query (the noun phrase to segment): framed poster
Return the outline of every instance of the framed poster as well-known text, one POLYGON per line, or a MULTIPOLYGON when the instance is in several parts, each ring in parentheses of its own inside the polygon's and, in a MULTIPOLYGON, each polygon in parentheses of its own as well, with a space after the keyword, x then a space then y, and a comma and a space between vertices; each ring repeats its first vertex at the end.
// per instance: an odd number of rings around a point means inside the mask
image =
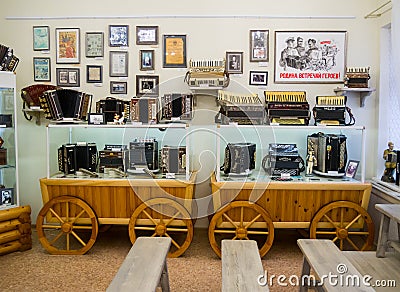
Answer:
POLYGON ((128 77, 128 52, 126 51, 110 51, 109 77, 128 77))
POLYGON ((86 71, 87 83, 102 83, 102 68, 104 68, 100 65, 87 65, 86 68, 87 69, 86 71))
POLYGON ((49 26, 33 26, 33 50, 36 51, 41 51, 50 50, 50 37, 49 26))
POLYGON ((127 25, 109 25, 109 46, 112 47, 127 47, 128 45, 129 30, 129 26, 127 25))
POLYGON ((346 63, 347 31, 275 31, 275 73, 274 77, 275 83, 343 83, 343 79, 345 71, 346 63))
POLYGON ((234 74, 242 74, 243 72, 243 52, 226 52, 226 69, 227 73, 234 74))
POLYGON ((111 81, 110 84, 110 93, 113 94, 127 94, 127 82, 111 81))
POLYGON ((158 26, 137 26, 136 29, 136 44, 139 45, 158 45, 158 26))
POLYGON ((158 86, 159 82, 159 76, 140 75, 136 75, 136 95, 139 96, 144 96, 142 95, 151 96, 158 96, 159 92, 158 86))
POLYGON ((57 86, 68 87, 79 87, 80 85, 80 69, 78 68, 56 68, 57 84, 57 86))
POLYGON ((154 70, 154 50, 140 50, 140 69, 141 71, 154 70))
POLYGON ((49 56, 44 58, 40 57, 34 57, 33 60, 34 77, 34 81, 51 81, 51 64, 49 56))
POLYGON ((56 64, 63 63, 69 64, 76 63, 80 63, 80 28, 56 28, 56 64))
POLYGON ((85 53, 86 57, 90 58, 103 57, 104 55, 104 33, 102 32, 86 32, 85 45, 85 53))
POLYGON ((346 169, 345 176, 350 178, 354 178, 357 172, 358 164, 359 166, 360 161, 353 160, 349 160, 346 169))
POLYGON ((186 35, 163 35, 163 68, 187 68, 186 51, 186 35))
POLYGON ((269 30, 250 30, 250 62, 268 62, 269 60, 269 30))
POLYGON ((266 86, 268 81, 268 72, 266 71, 250 71, 249 76, 249 85, 255 85, 266 86))

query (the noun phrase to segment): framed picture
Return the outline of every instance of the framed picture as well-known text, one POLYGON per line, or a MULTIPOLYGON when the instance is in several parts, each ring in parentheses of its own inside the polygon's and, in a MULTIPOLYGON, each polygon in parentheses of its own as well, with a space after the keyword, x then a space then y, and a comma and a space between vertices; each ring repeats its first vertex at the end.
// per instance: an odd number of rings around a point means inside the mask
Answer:
POLYGON ((109 73, 110 77, 127 77, 128 75, 128 52, 126 51, 110 51, 110 56, 109 73))
POLYGON ((89 58, 104 57, 104 33, 102 32, 86 32, 85 43, 85 56, 89 58))
POLYGON ((360 161, 353 160, 349 160, 346 169, 345 176, 350 178, 354 178, 356 174, 358 168, 359 162, 360 161))
POLYGON ((127 94, 127 82, 111 81, 110 84, 110 93, 113 94, 127 94))
POLYGON ((129 30, 129 26, 127 25, 109 25, 109 46, 112 47, 127 47, 128 45, 129 30))
POLYGON ((136 44, 139 45, 158 45, 158 26, 136 26, 136 44))
POLYGON ((56 28, 56 63, 64 63, 69 64, 76 63, 80 63, 80 28, 69 28, 71 29, 63 28, 56 28))
POLYGON ((105 117, 105 113, 88 113, 88 124, 98 125, 102 124, 106 124, 105 117))
POLYGON ((33 60, 34 77, 34 81, 51 81, 51 65, 50 58, 48 57, 43 57, 45 58, 39 57, 34 57, 33 60))
POLYGON ((50 50, 50 37, 49 26, 33 26, 33 50, 36 51, 41 51, 50 50))
POLYGON ((269 60, 269 30, 250 30, 250 62, 268 62, 269 60))
POLYGON ((343 83, 343 77, 345 72, 346 62, 347 31, 275 31, 275 73, 274 77, 275 83, 343 83))
POLYGON ((249 78, 249 85, 257 85, 266 86, 268 81, 268 72, 266 71, 250 71, 249 78))
POLYGON ((103 66, 99 65, 87 65, 86 68, 87 83, 102 83, 102 76, 103 76, 102 72, 103 70, 103 66))
POLYGON ((140 70, 143 71, 150 70, 154 70, 154 50, 140 50, 140 70))
POLYGON ((234 74, 242 74, 243 72, 243 52, 226 52, 226 69, 227 73, 234 74))
POLYGON ((163 68, 187 68, 186 51, 186 35, 163 35, 163 68))
POLYGON ((1 197, 0 206, 14 205, 14 189, 12 188, 2 188, 4 189, 0 189, 1 193, 1 197))
POLYGON ((57 82, 57 86, 68 87, 79 87, 80 85, 80 69, 78 68, 56 68, 57 82))
POLYGON ((158 96, 159 92, 158 86, 159 82, 159 76, 140 75, 136 75, 136 95, 139 96, 144 96, 142 95, 151 96, 158 96))

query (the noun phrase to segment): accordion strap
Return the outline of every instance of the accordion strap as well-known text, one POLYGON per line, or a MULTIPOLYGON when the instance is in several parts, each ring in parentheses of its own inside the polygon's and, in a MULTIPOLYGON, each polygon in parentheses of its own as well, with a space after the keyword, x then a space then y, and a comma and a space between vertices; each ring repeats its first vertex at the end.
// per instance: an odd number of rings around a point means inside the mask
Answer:
MULTIPOLYGON (((33 117, 34 116, 28 115, 26 111, 23 111, 23 114, 25 118, 29 121, 31 121, 33 117)), ((26 109, 26 103, 27 102, 23 101, 23 109, 26 109)))
POLYGON ((348 114, 350 119, 348 123, 345 123, 346 126, 350 126, 355 124, 355 119, 350 108, 346 106, 345 108, 348 114))

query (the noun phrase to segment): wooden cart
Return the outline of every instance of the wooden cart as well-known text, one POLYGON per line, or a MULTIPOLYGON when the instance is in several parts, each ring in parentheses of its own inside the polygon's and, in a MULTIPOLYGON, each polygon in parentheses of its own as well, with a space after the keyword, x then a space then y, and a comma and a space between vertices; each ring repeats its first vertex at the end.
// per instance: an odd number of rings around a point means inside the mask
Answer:
POLYGON ((154 236, 167 236, 173 238, 169 257, 178 257, 189 247, 193 236, 193 226, 191 218, 192 204, 196 173, 192 173, 189 180, 167 179, 148 179, 144 178, 126 179, 96 178, 92 179, 68 178, 46 178, 40 179, 40 183, 44 205, 38 216, 36 225, 39 239, 42 245, 52 254, 84 254, 93 246, 99 231, 99 225, 108 226, 113 224, 128 225, 130 239, 133 243, 139 235, 154 236))
POLYGON ((319 180, 304 179, 285 182, 277 181, 256 182, 252 181, 217 181, 213 174, 211 180, 215 213, 209 224, 209 241, 216 254, 221 257, 221 239, 247 240, 252 238, 258 242, 260 255, 264 256, 270 248, 273 242, 275 228, 286 228, 309 229, 310 238, 329 238, 338 244, 341 249, 368 250, 373 246, 374 228, 371 218, 367 212, 371 189, 371 183, 362 183, 354 180, 346 181, 339 179, 316 178, 319 180))

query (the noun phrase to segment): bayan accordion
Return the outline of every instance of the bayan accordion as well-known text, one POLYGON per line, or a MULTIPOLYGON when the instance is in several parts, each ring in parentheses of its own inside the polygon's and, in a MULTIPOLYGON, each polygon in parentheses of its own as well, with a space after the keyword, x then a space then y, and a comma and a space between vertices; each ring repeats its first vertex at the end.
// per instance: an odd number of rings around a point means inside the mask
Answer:
POLYGON ((352 113, 350 108, 346 106, 347 96, 316 96, 316 104, 313 109, 314 123, 315 125, 319 124, 332 125, 344 125, 348 126, 350 125, 354 125, 355 119, 352 113), (346 112, 349 116, 348 122, 346 122, 346 112))
POLYGON ((348 87, 349 88, 368 88, 368 82, 370 78, 369 71, 370 67, 348 67, 347 66, 346 71, 344 78, 344 86, 348 87))
POLYGON ((161 159, 160 164, 162 173, 166 173, 183 174, 186 172, 186 147, 184 146, 175 147, 173 146, 164 146, 161 151, 161 159))
POLYGON ((58 150, 58 159, 59 171, 63 172, 66 174, 72 174, 81 168, 94 172, 96 171, 97 161, 97 148, 95 143, 77 143, 75 144, 65 144, 61 146, 58 150))
POLYGON ((252 143, 228 143, 225 149, 224 163, 221 169, 226 174, 248 175, 255 168, 256 148, 256 144, 252 143))
POLYGON ((0 44, 0 71, 10 71, 14 72, 19 62, 19 58, 14 55, 13 53, 13 49, 10 48, 6 46, 0 44))
POLYGON ((170 94, 166 94, 161 97, 162 119, 171 120, 175 119, 186 120, 191 120, 193 117, 193 94, 175 93, 170 94))
POLYGON ((158 99, 150 97, 143 97, 139 98, 132 98, 130 106, 130 118, 132 122, 139 122, 147 124, 153 124, 157 123, 158 119, 158 99))
POLYGON ((288 174, 294 176, 298 176, 301 172, 305 170, 305 166, 304 161, 299 154, 296 144, 282 144, 270 143, 269 146, 269 151, 267 155, 263 158, 262 162, 262 166, 264 170, 269 174, 273 176, 279 176, 284 174, 288 174))
POLYGON ((227 87, 229 84, 229 77, 225 70, 225 60, 197 60, 199 61, 189 60, 189 71, 186 73, 185 80, 190 87, 209 88, 216 88, 227 87))
POLYGON ((104 99, 100 100, 96 102, 96 112, 99 113, 104 113, 105 117, 105 121, 106 123, 110 123, 114 121, 114 117, 117 115, 120 117, 124 116, 125 117, 129 117, 130 111, 129 109, 130 105, 130 101, 126 101, 114 98, 115 97, 107 97, 104 99), (124 115, 121 114, 124 113, 124 115))

